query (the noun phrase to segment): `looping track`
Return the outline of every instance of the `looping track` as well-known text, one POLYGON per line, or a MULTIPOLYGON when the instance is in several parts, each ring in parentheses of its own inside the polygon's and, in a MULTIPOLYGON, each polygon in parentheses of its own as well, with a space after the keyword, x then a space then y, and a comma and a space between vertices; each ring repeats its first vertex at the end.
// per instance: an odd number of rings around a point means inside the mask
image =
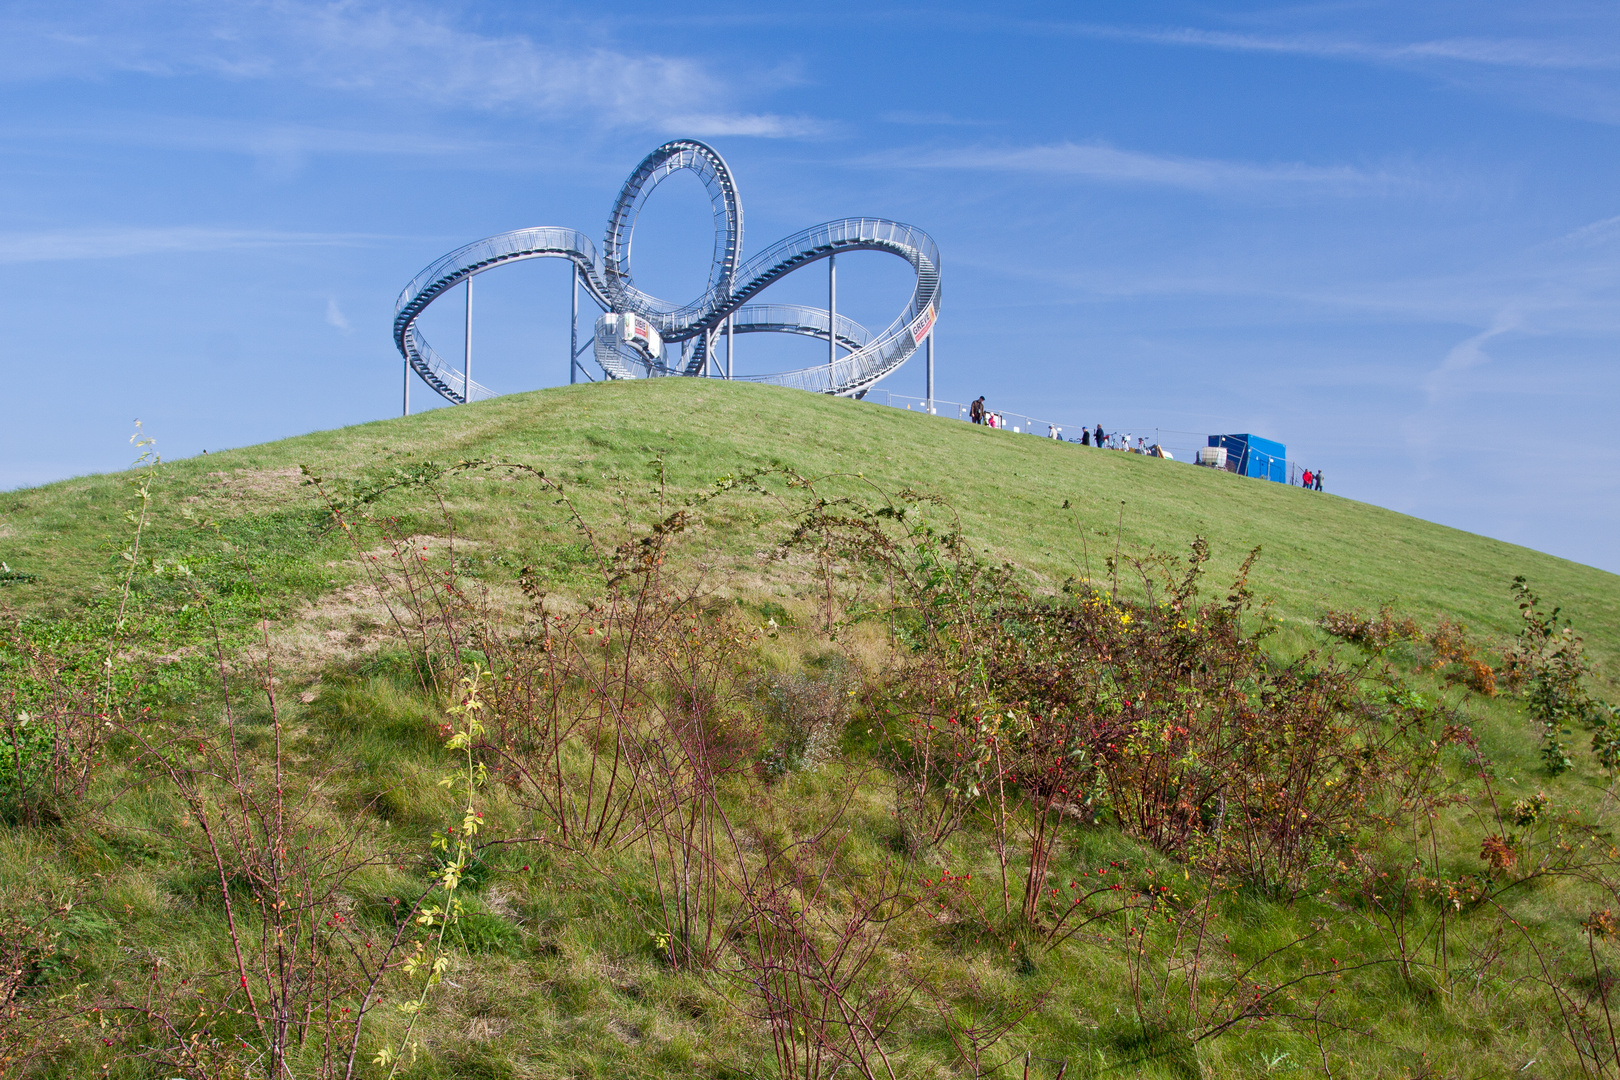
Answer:
POLYGON ((832 363, 745 379, 832 394, 859 396, 900 366, 925 341, 939 310, 941 295, 939 248, 928 234, 912 226, 881 218, 845 218, 817 225, 784 238, 739 265, 744 225, 740 200, 728 167, 715 150, 695 140, 675 140, 658 148, 638 165, 614 202, 601 255, 587 235, 570 228, 545 227, 516 230, 474 242, 445 255, 418 274, 400 294, 394 322, 395 344, 411 368, 440 395, 455 403, 492 394, 474 381, 462 394, 462 376, 434 351, 416 324, 420 315, 434 300, 464 280, 500 264, 535 258, 571 259, 589 296, 606 311, 638 315, 653 325, 665 343, 695 340, 685 367, 676 370, 607 335, 597 333, 594 356, 609 379, 669 374, 700 375, 707 369, 713 338, 731 316, 733 333, 777 332, 829 338, 829 310, 790 304, 757 304, 749 302, 769 285, 803 266, 849 251, 881 251, 908 261, 916 273, 916 285, 909 303, 890 325, 875 334, 841 315, 836 317, 835 338, 847 352, 832 363), (631 238, 640 209, 662 180, 682 169, 695 171, 709 193, 716 225, 714 253, 704 294, 684 305, 674 305, 635 288, 630 263, 631 238))

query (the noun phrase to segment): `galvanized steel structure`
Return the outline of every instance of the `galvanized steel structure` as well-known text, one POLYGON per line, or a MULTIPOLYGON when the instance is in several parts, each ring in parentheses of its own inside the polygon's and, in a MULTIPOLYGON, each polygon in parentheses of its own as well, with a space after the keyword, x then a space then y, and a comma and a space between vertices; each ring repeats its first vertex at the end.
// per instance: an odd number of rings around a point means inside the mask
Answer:
POLYGON ((404 408, 407 413, 412 372, 447 400, 459 404, 493 394, 472 379, 472 277, 498 265, 534 258, 564 258, 573 262, 573 326, 570 343, 570 381, 585 370, 579 359, 589 348, 606 378, 623 379, 669 375, 733 377, 734 335, 764 332, 800 334, 828 341, 828 362, 797 370, 738 378, 858 398, 922 347, 928 351, 928 399, 933 397, 932 333, 940 302, 940 260, 936 242, 921 229, 881 218, 845 218, 816 225, 781 240, 746 261, 742 259, 743 215, 737 189, 727 164, 713 148, 694 140, 674 140, 654 150, 635 169, 614 201, 601 253, 586 234, 565 227, 518 229, 469 244, 440 258, 417 275, 400 294, 392 332, 405 364, 404 408), (639 213, 658 184, 680 170, 694 171, 709 194, 715 223, 714 249, 706 287, 700 297, 683 304, 670 303, 636 288, 631 270, 631 241, 639 213), (909 303, 890 325, 876 334, 836 312, 836 255, 851 251, 880 251, 906 260, 916 272, 916 285, 909 303), (416 323, 429 304, 464 282, 467 307, 465 353, 460 371, 433 350, 416 323), (790 273, 822 259, 829 263, 829 307, 749 302, 763 289, 790 273), (578 294, 580 287, 603 312, 585 346, 578 345, 578 294), (680 358, 671 364, 665 344, 681 344, 680 358), (725 338, 723 367, 716 347, 725 338))

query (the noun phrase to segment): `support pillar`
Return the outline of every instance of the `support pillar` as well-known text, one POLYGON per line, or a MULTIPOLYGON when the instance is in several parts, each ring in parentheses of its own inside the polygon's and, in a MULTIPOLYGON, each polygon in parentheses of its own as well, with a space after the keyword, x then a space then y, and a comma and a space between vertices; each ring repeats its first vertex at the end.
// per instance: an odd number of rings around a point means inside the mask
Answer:
POLYGON ((926 407, 928 415, 935 415, 935 399, 934 333, 931 327, 925 343, 926 355, 926 407))
POLYGON ((726 330, 726 359, 725 378, 729 380, 733 379, 734 373, 733 363, 734 355, 734 312, 727 315, 726 330))
POLYGON ((472 348, 472 276, 468 276, 465 283, 466 297, 464 352, 464 373, 463 404, 469 404, 471 400, 470 389, 472 382, 471 378, 472 348))
POLYGON ((836 306, 837 289, 835 256, 830 255, 828 259, 829 267, 829 390, 834 386, 836 358, 837 360, 836 319, 837 315, 836 306))
POLYGON ((402 415, 409 416, 410 400, 410 383, 411 367, 407 358, 403 362, 403 410, 402 415))
POLYGON ((577 357, 578 353, 577 336, 579 266, 570 260, 571 272, 571 320, 569 354, 570 358, 569 371, 571 385, 577 382, 577 357))

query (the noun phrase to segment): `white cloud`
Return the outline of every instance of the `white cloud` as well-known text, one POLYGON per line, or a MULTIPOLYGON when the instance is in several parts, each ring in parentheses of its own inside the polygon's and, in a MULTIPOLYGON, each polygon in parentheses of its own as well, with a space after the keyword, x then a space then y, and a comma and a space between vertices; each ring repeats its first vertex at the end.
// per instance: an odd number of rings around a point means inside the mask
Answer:
POLYGON ((879 114, 878 119, 884 122, 900 125, 915 126, 962 126, 969 127, 992 126, 994 122, 988 120, 963 118, 949 113, 912 110, 891 110, 879 114))
POLYGON ((335 298, 328 297, 325 320, 329 325, 345 333, 351 332, 351 325, 341 310, 335 298))
POLYGON ((668 116, 658 126, 668 131, 695 137, 736 135, 770 137, 806 137, 824 134, 828 128, 826 124, 808 117, 787 117, 769 114, 745 115, 688 114, 668 116))
POLYGON ((1523 328, 1523 320, 1515 304, 1510 304, 1499 313, 1490 327, 1465 339, 1452 348, 1438 366, 1422 382, 1431 404, 1456 391, 1461 373, 1489 362, 1490 356, 1485 352, 1484 345, 1493 339, 1523 328))
MULTIPOLYGON (((1613 75, 1620 70, 1620 37, 1611 13, 1596 7, 1584 17, 1561 18, 1555 13, 1469 8, 1462 34, 1443 34, 1402 41, 1334 29, 1322 30, 1238 32, 1190 27, 1162 27, 1032 21, 1021 24, 1025 34, 1074 36, 1093 39, 1228 52, 1310 57, 1417 71, 1462 90, 1501 97, 1548 112, 1606 124, 1620 124, 1620 90, 1613 75), (1531 32, 1490 35, 1473 30, 1514 18, 1531 32)), ((1294 21, 1332 17, 1333 11, 1310 6, 1248 17, 1294 21)), ((1417 20, 1404 10, 1396 22, 1403 30, 1417 20)))
POLYGON ((285 180, 298 174, 311 158, 333 156, 443 157, 460 162, 488 163, 510 152, 508 144, 402 131, 370 131, 289 124, 234 123, 215 119, 134 114, 95 124, 0 127, 0 140, 12 143, 53 143, 119 145, 188 151, 243 154, 253 158, 263 174, 285 180))
POLYGON ((1148 28, 1085 24, 1062 24, 1058 29, 1086 37, 1223 50, 1320 56, 1392 63, 1435 60, 1504 67, 1563 70, 1612 70, 1620 67, 1620 59, 1611 50, 1589 45, 1520 38, 1453 37, 1411 42, 1379 42, 1328 34, 1265 35, 1216 31, 1186 27, 1148 28))
POLYGON ((13 264, 97 259, 159 254, 220 251, 258 248, 345 245, 376 239, 362 234, 332 234, 186 227, 80 229, 21 234, 0 234, 0 264, 13 264))
POLYGON ((810 126, 804 119, 754 115, 731 108, 736 90, 695 59, 561 40, 541 41, 524 34, 487 35, 460 28, 437 8, 417 4, 286 0, 255 3, 241 1, 167 9, 167 22, 146 9, 98 5, 82 9, 37 9, 34 14, 0 14, 0 79, 95 77, 114 71, 163 76, 209 75, 235 81, 294 81, 318 88, 364 93, 445 108, 471 108, 553 117, 588 115, 600 122, 661 128, 682 117, 706 119, 710 133, 786 136, 804 134, 810 126))
POLYGON ((1288 187, 1352 193, 1380 193, 1425 186, 1416 177, 1385 171, 1370 171, 1349 166, 1323 166, 1289 163, 1266 165, 1210 159, 1155 155, 1099 144, 1060 143, 1051 145, 1013 148, 966 147, 918 152, 899 151, 869 158, 862 163, 887 167, 976 170, 1037 174, 1120 183, 1155 185, 1210 192, 1288 187))
POLYGON ((1596 248, 1620 238, 1620 216, 1612 216, 1582 226, 1567 233, 1554 242, 1553 246, 1573 248, 1596 248))

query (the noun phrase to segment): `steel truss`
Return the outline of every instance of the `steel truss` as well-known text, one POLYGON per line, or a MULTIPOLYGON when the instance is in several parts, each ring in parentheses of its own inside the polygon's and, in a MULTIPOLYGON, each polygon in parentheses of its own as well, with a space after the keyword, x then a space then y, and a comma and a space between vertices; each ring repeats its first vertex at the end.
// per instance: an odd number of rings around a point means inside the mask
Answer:
MULTIPOLYGON (((410 369, 444 398, 457 404, 494 395, 436 353, 416 325, 423 311, 452 288, 495 266, 535 258, 564 258, 574 263, 575 281, 606 314, 597 323, 592 353, 607 378, 622 379, 668 375, 703 376, 716 366, 713 346, 718 335, 768 332, 804 335, 829 341, 829 363, 742 379, 858 398, 896 369, 929 340, 941 301, 939 249, 931 236, 914 226, 879 218, 845 218, 816 225, 781 240, 742 262, 743 214, 737 188, 726 163, 714 149, 696 140, 673 140, 650 153, 628 178, 613 206, 602 251, 581 231, 559 227, 524 228, 480 240, 448 253, 419 273, 399 295, 393 329, 396 346, 410 369), (663 180, 683 169, 695 172, 710 196, 715 222, 715 242, 707 286, 697 299, 678 306, 646 293, 634 285, 630 256, 634 226, 647 199, 663 180), (848 251, 881 251, 908 261, 916 273, 916 286, 908 306, 883 330, 875 334, 830 308, 749 302, 765 288, 790 273, 848 251), (656 329, 657 345, 624 332, 626 316, 637 316, 656 329), (662 343, 690 343, 679 363, 670 364, 662 343)), ((572 371, 584 349, 578 347, 570 361, 572 371)))

